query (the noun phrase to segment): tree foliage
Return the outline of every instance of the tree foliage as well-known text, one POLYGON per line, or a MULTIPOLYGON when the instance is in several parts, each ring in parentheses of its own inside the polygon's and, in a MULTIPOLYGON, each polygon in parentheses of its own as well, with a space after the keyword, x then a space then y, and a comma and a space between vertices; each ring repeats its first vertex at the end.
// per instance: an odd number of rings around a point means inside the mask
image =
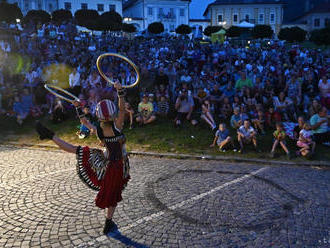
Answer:
POLYGON ((273 31, 270 25, 256 25, 252 30, 252 35, 255 39, 272 38, 274 32, 273 31))
POLYGON ((129 33, 137 32, 136 31, 136 27, 132 24, 123 23, 122 26, 122 31, 129 33))
POLYGON ((6 2, 0 2, 0 22, 12 23, 16 23, 16 19, 22 19, 23 17, 22 13, 19 7, 15 4, 10 4, 6 2))
POLYGON ((242 32, 242 28, 236 26, 232 26, 226 31, 226 35, 229 37, 238 37, 240 36, 242 32))
POLYGON ((177 34, 186 35, 190 34, 192 31, 191 27, 187 25, 183 24, 182 24, 178 26, 175 31, 177 34))
POLYGON ((98 30, 107 31, 120 31, 122 28, 122 18, 120 14, 115 11, 107 11, 109 12, 104 12, 102 15, 97 18, 97 28, 98 30))
POLYGON ((149 33, 155 34, 159 34, 163 32, 164 32, 164 25, 160 22, 154 22, 150 24, 149 23, 148 29, 149 33))
POLYGON ((97 11, 96 10, 86 9, 80 9, 75 12, 74 17, 77 24, 77 25, 89 28, 92 26, 92 23, 96 24, 96 20, 98 19, 99 15, 97 11))
POLYGON ((289 28, 284 28, 280 30, 279 35, 278 34, 279 39, 288 41, 289 42, 301 42, 305 41, 307 32, 304 30, 296 26, 295 27, 289 28))
POLYGON ((72 15, 71 11, 62 9, 58 10, 54 10, 56 11, 52 12, 52 20, 58 23, 60 23, 64 21, 67 21, 72 19, 72 15))
POLYGON ((204 31, 204 35, 209 36, 211 36, 212 33, 215 33, 221 30, 222 28, 222 26, 207 26, 204 31))
POLYGON ((322 29, 318 29, 314 30, 311 32, 310 41, 311 41, 318 45, 330 45, 330 26, 327 27, 322 29))
POLYGON ((51 18, 50 14, 47 12, 43 10, 30 10, 26 15, 24 18, 24 22, 26 23, 33 22, 34 24, 41 23, 43 24, 46 23, 50 22, 51 18))

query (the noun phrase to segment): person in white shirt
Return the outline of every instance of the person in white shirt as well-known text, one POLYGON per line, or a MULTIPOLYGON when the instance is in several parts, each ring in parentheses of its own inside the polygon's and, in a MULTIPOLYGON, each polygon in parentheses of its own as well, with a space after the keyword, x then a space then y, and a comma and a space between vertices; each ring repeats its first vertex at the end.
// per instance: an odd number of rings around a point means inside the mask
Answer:
POLYGON ((257 143, 256 134, 257 134, 254 128, 250 125, 250 121, 249 120, 245 120, 242 126, 237 130, 238 139, 239 145, 240 143, 240 148, 239 152, 243 154, 244 144, 249 144, 252 142, 257 152, 257 143))
POLYGON ((80 73, 76 70, 78 69, 74 68, 72 73, 69 76, 69 85, 72 93, 77 96, 80 94, 81 89, 80 78, 80 73))

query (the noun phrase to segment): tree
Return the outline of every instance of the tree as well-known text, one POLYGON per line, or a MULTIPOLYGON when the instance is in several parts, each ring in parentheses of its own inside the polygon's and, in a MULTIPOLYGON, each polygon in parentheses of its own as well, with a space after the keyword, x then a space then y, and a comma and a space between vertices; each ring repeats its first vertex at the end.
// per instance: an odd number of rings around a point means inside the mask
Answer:
POLYGON ((0 24, 1 22, 12 23, 16 23, 16 19, 22 19, 23 17, 22 13, 19 7, 15 4, 10 4, 6 2, 1 2, 0 5, 0 24))
POLYGON ((109 12, 104 12, 97 20, 97 25, 99 30, 108 31, 120 31, 122 28, 122 18, 120 14, 115 11, 107 11, 109 12))
POLYGON ((255 39, 272 38, 274 32, 273 31, 271 27, 272 26, 266 25, 256 25, 252 30, 252 35, 255 39))
POLYGON ((96 10, 86 9, 80 9, 75 12, 74 17, 77 24, 77 25, 82 26, 89 28, 89 27, 86 26, 90 26, 93 21, 95 23, 99 16, 98 12, 96 10))
POLYGON ((160 22, 154 22, 150 24, 149 23, 148 29, 149 33, 155 34, 159 34, 163 32, 164 32, 164 25, 160 22))
POLYGON ((304 30, 296 26, 294 27, 281 29, 278 36, 279 36, 279 39, 288 41, 289 42, 301 42, 305 41, 307 32, 304 30))
POLYGON ((40 23, 46 23, 50 22, 51 18, 50 14, 47 12, 43 10, 30 10, 23 19, 25 23, 32 22, 35 24, 40 23))
POLYGON ((239 27, 235 26, 232 26, 227 30, 226 35, 229 37, 239 37, 241 35, 242 31, 243 30, 239 27))
POLYGON ((137 32, 136 31, 136 27, 132 24, 123 23, 122 26, 122 31, 129 33, 137 32))
POLYGON ((191 27, 187 25, 183 24, 182 24, 178 26, 175 31, 177 34, 186 35, 190 34, 192 31, 191 27))
POLYGON ((54 10, 56 11, 52 12, 52 20, 58 23, 60 23, 64 21, 67 21, 72 19, 72 15, 71 11, 62 9, 58 10, 54 10))
POLYGON ((211 36, 211 34, 219 31, 222 29, 222 26, 207 26, 204 31, 204 35, 209 36, 211 36))
POLYGON ((310 41, 311 41, 318 45, 330 45, 330 26, 327 27, 322 29, 318 29, 314 30, 311 32, 310 41))

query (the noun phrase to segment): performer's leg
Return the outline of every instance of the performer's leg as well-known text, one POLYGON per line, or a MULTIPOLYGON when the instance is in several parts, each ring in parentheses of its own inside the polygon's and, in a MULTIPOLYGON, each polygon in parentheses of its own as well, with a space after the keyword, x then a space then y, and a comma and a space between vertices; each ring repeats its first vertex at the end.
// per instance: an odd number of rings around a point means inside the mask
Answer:
POLYGON ((112 207, 110 206, 107 210, 107 219, 112 219, 113 215, 115 211, 116 207, 112 207))
POLYGON ((114 230, 116 228, 116 224, 112 221, 113 213, 114 215, 115 209, 117 207, 112 207, 110 206, 107 210, 107 215, 106 213, 107 217, 106 218, 104 227, 103 232, 105 235, 109 233, 109 232, 114 230))

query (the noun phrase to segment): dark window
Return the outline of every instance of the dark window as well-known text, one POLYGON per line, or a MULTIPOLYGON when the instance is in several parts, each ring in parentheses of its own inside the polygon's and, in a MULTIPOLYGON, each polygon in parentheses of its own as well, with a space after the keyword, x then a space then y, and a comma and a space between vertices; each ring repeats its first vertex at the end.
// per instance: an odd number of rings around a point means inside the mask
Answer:
POLYGON ((110 4, 109 7, 109 11, 116 11, 116 5, 112 4, 110 4))
POLYGON ((53 10, 53 6, 50 2, 48 8, 49 8, 49 12, 52 12, 53 10))
POLYGON ((330 19, 328 18, 326 18, 324 22, 325 26, 325 27, 329 27, 330 25, 330 19))
POLYGON ((319 27, 320 25, 320 19, 314 19, 314 25, 315 27, 319 27))
POLYGON ((238 21, 238 15, 234 14, 236 15, 233 15, 233 21, 236 22, 238 21))
POLYGON ((163 15, 164 11, 163 13, 163 8, 159 8, 159 15, 163 15))
POLYGON ((71 2, 65 2, 64 4, 64 8, 67 10, 71 10, 71 2))
POLYGON ((181 7, 180 12, 180 16, 183 17, 185 16, 185 9, 182 9, 181 7))
POLYGON ((223 15, 218 15, 218 22, 223 22, 223 15))
POLYGON ((104 10, 104 4, 97 4, 97 10, 101 12, 105 11, 104 10))
POLYGON ((88 9, 88 4, 86 3, 81 3, 81 9, 88 9))
POLYGON ((270 22, 273 23, 275 22, 275 14, 273 13, 271 13, 270 18, 270 22))
POLYGON ((148 7, 148 15, 153 15, 153 8, 152 7, 148 7))
POLYGON ((249 22, 249 15, 246 15, 245 18, 246 21, 249 22))

